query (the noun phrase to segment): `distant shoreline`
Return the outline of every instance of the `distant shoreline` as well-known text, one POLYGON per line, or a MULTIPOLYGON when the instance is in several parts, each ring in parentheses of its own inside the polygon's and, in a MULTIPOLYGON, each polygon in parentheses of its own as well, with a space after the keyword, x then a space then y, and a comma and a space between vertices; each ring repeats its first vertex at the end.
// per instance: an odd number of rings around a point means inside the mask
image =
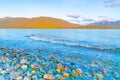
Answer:
POLYGON ((68 21, 63 20, 59 18, 45 17, 40 17, 30 18, 18 17, 16 18, 0 18, 0 29, 5 28, 12 29, 16 28, 17 29, 120 29, 120 26, 101 26, 87 25, 82 25, 68 22, 68 21))
POLYGON ((47 30, 53 29, 57 29, 61 30, 66 29, 70 30, 71 29, 75 29, 82 30, 86 29, 91 30, 98 30, 96 29, 103 30, 112 30, 110 29, 114 30, 118 29, 119 31, 120 28, 34 28, 36 27, 32 28, 34 27, 30 28, 32 27, 28 28, 22 28, 18 27, 14 28, 16 27, 12 28, 5 28, 1 27, 3 28, 0 27, 0 29, 49 29, 47 30))

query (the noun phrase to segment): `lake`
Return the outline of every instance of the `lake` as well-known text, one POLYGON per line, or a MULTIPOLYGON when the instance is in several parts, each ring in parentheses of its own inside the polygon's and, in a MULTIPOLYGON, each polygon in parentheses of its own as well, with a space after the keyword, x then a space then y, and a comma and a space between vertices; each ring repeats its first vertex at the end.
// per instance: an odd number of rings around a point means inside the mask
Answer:
MULTIPOLYGON (((26 49, 32 51, 27 54, 39 56, 43 58, 43 59, 47 59, 52 56, 55 60, 60 61, 60 62, 63 66, 67 66, 71 69, 73 70, 77 68, 81 69, 83 73, 83 75, 82 77, 80 76, 76 78, 74 77, 67 78, 66 80, 74 80, 74 79, 78 80, 82 79, 87 80, 94 80, 92 79, 98 80, 96 79, 110 80, 114 79, 119 80, 120 78, 120 34, 120 30, 111 30, 113 29, 107 30, 98 30, 74 29, 59 29, 61 30, 55 29, 0 29, 0 47, 5 48, 13 49, 26 50, 26 49), (40 49, 42 54, 41 54, 35 49, 40 49)), ((64 71, 67 73, 73 73, 70 71, 64 71)), ((57 72, 56 72, 52 75, 56 76, 57 72)), ((59 73, 59 76, 63 74, 61 73, 59 73)), ((2 56, 1 54, 0 58, 2 56)), ((49 65, 49 60, 48 63, 49 65)))

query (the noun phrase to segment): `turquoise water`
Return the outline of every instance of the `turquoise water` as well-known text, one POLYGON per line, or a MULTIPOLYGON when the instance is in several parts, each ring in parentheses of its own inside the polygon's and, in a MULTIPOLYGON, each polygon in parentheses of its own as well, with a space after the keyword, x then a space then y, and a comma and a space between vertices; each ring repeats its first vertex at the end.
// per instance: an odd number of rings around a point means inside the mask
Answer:
MULTIPOLYGON (((77 67, 81 67, 83 70, 83 72, 88 72, 82 68, 80 64, 88 65, 94 64, 96 61, 100 62, 102 67, 106 68, 109 74, 109 78, 108 75, 104 75, 106 80, 110 80, 110 79, 114 78, 118 80, 120 79, 120 57, 120 30, 77 30, 77 29, 59 30, 55 29, 57 30, 33 29, 0 29, 0 46, 5 47, 14 48, 25 49, 29 49, 34 51, 34 49, 39 48, 45 50, 47 50, 48 53, 53 52, 57 52, 55 53, 63 55, 61 56, 55 56, 57 59, 62 60, 67 57, 68 58, 72 61, 75 62, 77 67), (79 63, 79 59, 83 60, 79 63), (117 75, 114 74, 114 72, 117 72, 117 75), (108 68, 109 67, 111 68, 108 68)), ((44 54, 44 57, 47 57, 47 54, 44 54)), ((36 53, 34 54, 38 55, 40 54, 36 53)))

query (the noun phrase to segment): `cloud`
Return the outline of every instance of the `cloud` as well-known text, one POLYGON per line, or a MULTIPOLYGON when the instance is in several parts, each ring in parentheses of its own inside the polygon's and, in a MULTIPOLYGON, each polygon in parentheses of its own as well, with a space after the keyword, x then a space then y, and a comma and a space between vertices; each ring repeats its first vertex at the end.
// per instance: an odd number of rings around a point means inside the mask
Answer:
POLYGON ((80 15, 67 15, 67 17, 70 17, 74 19, 79 19, 80 15))
POLYGON ((84 19, 81 21, 88 22, 92 22, 96 20, 92 19, 84 19))
POLYGON ((108 21, 115 20, 107 16, 98 16, 98 20, 99 19, 103 21, 104 19, 104 21, 108 21))
POLYGON ((77 23, 81 23, 80 22, 79 20, 69 20, 69 21, 77 23))
POLYGON ((105 6, 106 7, 113 7, 120 6, 120 0, 104 0, 105 6))
POLYGON ((98 19, 106 20, 111 19, 107 16, 98 16, 98 19))

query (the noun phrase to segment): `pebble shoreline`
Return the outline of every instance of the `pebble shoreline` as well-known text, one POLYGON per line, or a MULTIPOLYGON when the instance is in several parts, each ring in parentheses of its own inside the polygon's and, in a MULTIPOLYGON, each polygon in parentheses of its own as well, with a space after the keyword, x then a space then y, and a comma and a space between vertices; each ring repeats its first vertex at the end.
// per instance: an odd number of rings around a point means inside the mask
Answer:
MULTIPOLYGON (((120 76, 119 69, 118 72, 112 70, 114 66, 115 65, 113 61, 112 60, 106 61, 108 65, 106 66, 104 63, 106 62, 101 60, 100 62, 98 61, 94 61, 93 59, 93 63, 88 62, 88 64, 81 64, 85 61, 82 61, 86 59, 84 58, 80 58, 76 56, 72 57, 77 61, 74 62, 70 61, 71 57, 66 57, 64 60, 63 57, 65 55, 51 53, 47 53, 47 51, 44 51, 40 49, 36 49, 37 52, 38 50, 39 56, 35 55, 32 55, 28 54, 32 51, 25 49, 27 50, 23 49, 24 50, 16 49, 4 48, 0 48, 0 80, 120 80, 120 76), (46 52, 46 55, 48 56, 44 57, 45 54, 42 52, 46 52), (61 57, 57 59, 56 59, 57 57, 61 57), (79 63, 76 63, 77 62, 79 63), (109 65, 111 66, 108 66, 109 65)), ((119 68, 120 67, 120 65, 116 64, 119 68)), ((87 59, 85 62, 86 63, 87 63, 87 59)))

